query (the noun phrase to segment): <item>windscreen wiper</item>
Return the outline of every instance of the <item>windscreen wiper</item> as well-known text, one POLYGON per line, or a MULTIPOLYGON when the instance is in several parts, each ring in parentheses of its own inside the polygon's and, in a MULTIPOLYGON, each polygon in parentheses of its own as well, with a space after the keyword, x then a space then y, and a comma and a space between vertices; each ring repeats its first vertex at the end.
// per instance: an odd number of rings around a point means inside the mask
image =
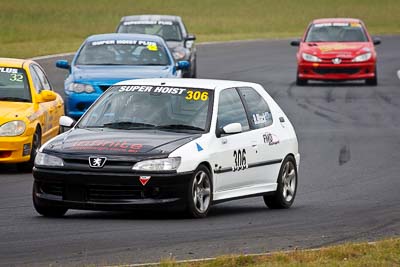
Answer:
POLYGON ((155 128, 156 126, 156 125, 145 123, 134 122, 126 121, 120 121, 122 122, 117 122, 107 123, 103 125, 103 127, 119 129, 144 129, 155 128))
POLYGON ((180 124, 170 124, 168 125, 159 125, 158 124, 157 129, 171 129, 186 130, 203 131, 205 130, 202 128, 190 125, 180 124))

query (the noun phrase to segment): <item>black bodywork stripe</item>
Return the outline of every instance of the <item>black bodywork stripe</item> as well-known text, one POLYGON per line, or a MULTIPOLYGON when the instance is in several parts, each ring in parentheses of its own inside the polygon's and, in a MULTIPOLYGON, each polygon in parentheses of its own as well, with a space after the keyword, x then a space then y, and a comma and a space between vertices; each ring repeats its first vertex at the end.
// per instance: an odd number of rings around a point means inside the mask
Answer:
POLYGON ((282 159, 277 159, 275 160, 265 161, 254 163, 248 165, 248 168, 257 167, 266 165, 270 165, 277 164, 282 162, 282 159))
MULTIPOLYGON (((282 159, 277 159, 275 160, 265 161, 254 163, 248 165, 247 168, 251 168, 263 166, 269 165, 278 164, 282 162, 282 159)), ((222 168, 214 169, 214 173, 218 174, 221 173, 232 172, 234 171, 232 167, 227 167, 229 168, 222 168)))

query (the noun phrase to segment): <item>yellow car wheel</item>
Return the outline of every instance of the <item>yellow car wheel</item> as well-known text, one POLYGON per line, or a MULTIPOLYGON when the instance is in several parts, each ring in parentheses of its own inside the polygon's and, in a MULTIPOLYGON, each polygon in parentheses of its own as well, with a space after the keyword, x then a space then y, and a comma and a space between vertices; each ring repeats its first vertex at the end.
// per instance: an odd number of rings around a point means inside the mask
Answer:
POLYGON ((37 128, 33 136, 32 140, 30 157, 29 161, 21 163, 18 163, 17 166, 18 170, 24 172, 31 172, 34 164, 34 160, 37 152, 37 149, 39 149, 41 145, 41 132, 39 128, 37 128))

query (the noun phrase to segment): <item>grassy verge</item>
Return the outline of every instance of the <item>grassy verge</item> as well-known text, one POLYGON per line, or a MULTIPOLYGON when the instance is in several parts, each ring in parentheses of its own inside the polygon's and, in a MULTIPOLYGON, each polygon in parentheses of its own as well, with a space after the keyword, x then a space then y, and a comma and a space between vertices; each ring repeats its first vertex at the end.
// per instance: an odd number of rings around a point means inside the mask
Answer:
POLYGON ((297 251, 286 253, 274 253, 268 256, 228 256, 220 257, 215 260, 201 262, 181 263, 177 263, 171 260, 166 260, 161 263, 161 267, 234 267, 238 266, 255 267, 267 266, 274 267, 290 267, 294 266, 299 267, 339 266, 342 267, 389 266, 400 266, 400 239, 390 239, 371 244, 367 243, 347 244, 329 247, 313 251, 297 251))
POLYGON ((75 51, 87 36, 97 33, 113 32, 122 16, 127 15, 152 13, 181 15, 190 31, 198 35, 198 41, 217 41, 262 38, 274 38, 300 36, 311 19, 321 17, 358 17, 365 21, 371 33, 378 34, 400 33, 398 15, 400 11, 400 2, 396 0, 338 0, 334 1, 322 0, 222 0, 137 0, 133 1, 127 0, 72 0, 68 1, 58 0, 16 0, 12 1, 0 0, 1 4, 0 29, 0 57, 29 57, 55 53, 75 51))

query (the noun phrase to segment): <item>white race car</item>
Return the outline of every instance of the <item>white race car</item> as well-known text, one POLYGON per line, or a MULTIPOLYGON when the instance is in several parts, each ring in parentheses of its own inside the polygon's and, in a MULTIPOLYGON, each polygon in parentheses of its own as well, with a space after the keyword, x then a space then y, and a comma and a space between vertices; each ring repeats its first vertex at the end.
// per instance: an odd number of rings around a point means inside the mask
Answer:
POLYGON ((271 208, 289 208, 294 202, 297 186, 297 175, 300 157, 295 131, 288 118, 260 84, 243 82, 199 79, 144 79, 123 81, 109 88, 91 107, 77 123, 72 119, 64 116, 60 120, 60 125, 72 128, 42 146, 36 156, 34 170, 33 203, 37 212, 45 216, 63 216, 68 209, 111 210, 157 207, 161 206, 184 208, 192 217, 205 217, 213 204, 229 200, 252 196, 262 196, 266 205, 271 208))

